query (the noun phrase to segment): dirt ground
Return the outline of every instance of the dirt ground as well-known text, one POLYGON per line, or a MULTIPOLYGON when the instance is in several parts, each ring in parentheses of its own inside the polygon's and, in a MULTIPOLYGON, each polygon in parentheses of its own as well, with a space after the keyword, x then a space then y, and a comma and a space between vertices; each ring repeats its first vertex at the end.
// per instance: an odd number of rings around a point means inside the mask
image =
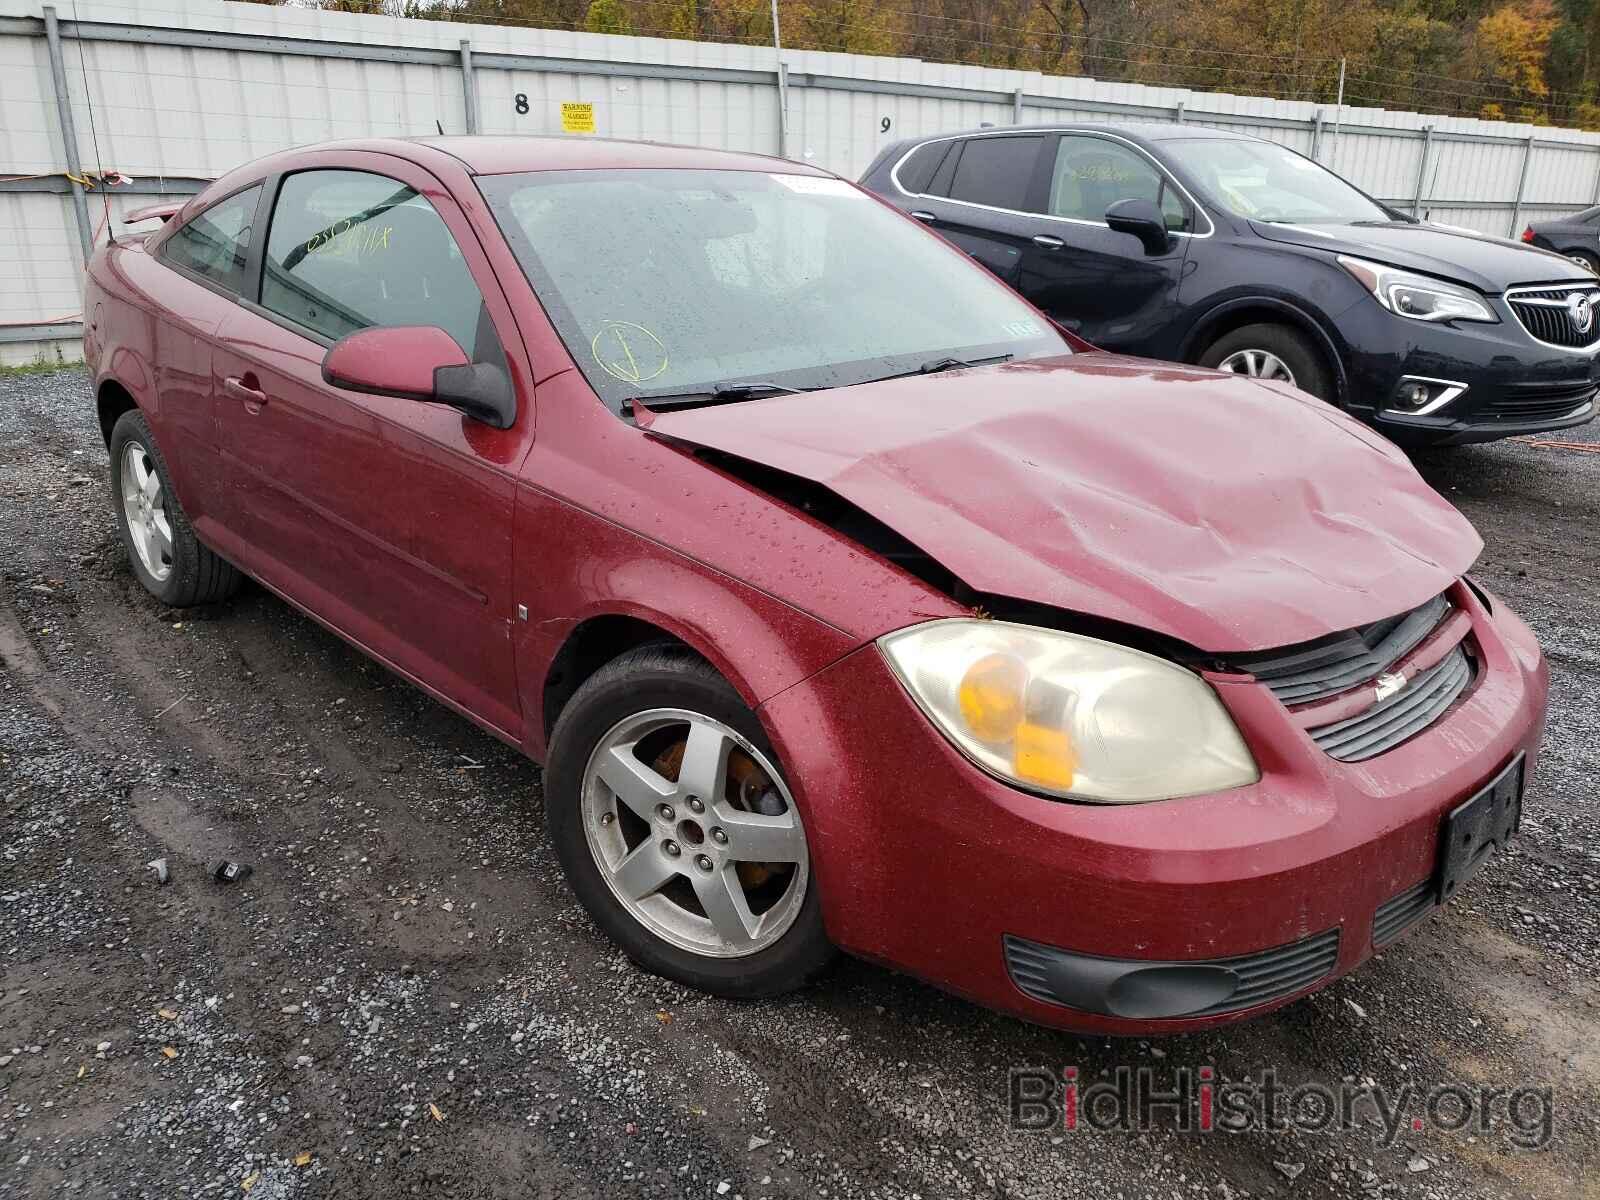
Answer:
POLYGON ((1511 443, 1428 454, 1419 467, 1485 534, 1481 578, 1525 615, 1546 644, 1555 683, 1549 736, 1519 843, 1451 906, 1355 975, 1272 1016, 1213 1034, 1151 1042, 1076 1038, 1007 1020, 871 966, 844 961, 804 995, 755 1006, 713 1000, 641 974, 610 948, 568 896, 543 829, 540 771, 254 586, 217 608, 176 614, 149 601, 126 571, 107 500, 106 463, 82 373, 0 377, 0 1127, 0 1197, 86 1196, 879 1197, 1600 1197, 1600 631, 1600 454, 1511 443), (1167 1120, 1146 1133, 1022 1132, 1008 1127, 1008 1067, 1074 1065, 1085 1082, 1132 1064, 1164 1072, 1206 1064, 1233 1081, 1274 1068, 1285 1085, 1350 1081, 1422 1089, 1449 1082, 1550 1088, 1554 1132, 1543 1148, 1521 1149, 1504 1125, 1487 1132, 1404 1128, 1392 1146, 1368 1123, 1341 1132, 1184 1133, 1167 1120), (225 857, 253 865, 249 879, 224 886, 209 871, 225 857), (173 875, 164 888, 145 864, 161 856, 173 875))

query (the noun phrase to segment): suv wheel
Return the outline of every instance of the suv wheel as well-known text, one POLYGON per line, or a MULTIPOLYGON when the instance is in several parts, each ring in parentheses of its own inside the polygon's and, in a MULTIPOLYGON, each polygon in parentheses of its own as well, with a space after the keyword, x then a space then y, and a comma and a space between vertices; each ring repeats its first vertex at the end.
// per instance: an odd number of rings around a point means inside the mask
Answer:
POLYGON ((1331 402, 1334 392, 1331 374, 1321 354, 1306 335, 1288 326, 1268 322, 1241 327, 1219 338, 1199 358, 1200 365, 1258 378, 1285 382, 1322 400, 1331 402))
POLYGON ((544 784, 548 825, 568 881, 585 909, 608 936, 644 969, 710 993, 742 999, 771 996, 798 988, 832 958, 811 873, 806 829, 757 717, 713 668, 680 647, 649 646, 627 653, 595 673, 566 704, 552 737, 544 784))
POLYGON ((1600 275, 1600 258, 1585 250, 1575 250, 1568 254, 1569 260, 1593 274, 1600 275))

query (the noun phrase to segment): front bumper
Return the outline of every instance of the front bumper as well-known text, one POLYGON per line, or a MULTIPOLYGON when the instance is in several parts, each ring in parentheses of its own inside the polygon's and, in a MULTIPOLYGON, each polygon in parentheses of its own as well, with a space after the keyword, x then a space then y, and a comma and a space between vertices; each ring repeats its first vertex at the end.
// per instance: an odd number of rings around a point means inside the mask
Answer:
MULTIPOLYGON (((1216 1025, 1271 1010, 1353 968, 1373 953, 1375 924, 1382 941, 1422 915, 1416 889, 1436 871, 1442 817, 1521 753, 1530 779, 1546 713, 1547 672, 1532 632, 1502 604, 1492 614, 1459 586, 1457 604, 1468 611, 1482 663, 1473 687, 1427 731, 1375 759, 1345 765, 1320 752, 1264 686, 1239 676, 1212 678, 1256 756, 1263 778, 1255 785, 1210 795, 1142 805, 1110 806, 1054 802, 1005 786, 975 769, 935 730, 897 683, 875 646, 868 646, 764 704, 761 712, 803 807, 828 931, 837 945, 992 1007, 1045 1025, 1105 1033, 1177 1032, 1216 1025), (1164 1019, 1109 1015, 1048 1001, 1018 973, 1017 942, 1091 959, 1136 960, 1178 968, 1277 955, 1298 985, 1244 1007, 1164 1019), (1319 953, 1329 960, 1302 980, 1291 973, 1319 953)), ((1199 971, 1185 985, 1216 987, 1199 971)))
POLYGON ((1397 317, 1373 301, 1358 303, 1340 317, 1340 332, 1349 347, 1347 406, 1401 444, 1453 445, 1567 428, 1588 423, 1600 409, 1600 352, 1565 350, 1535 341, 1502 298, 1490 301, 1500 318, 1499 324, 1434 324, 1397 317), (1392 401, 1404 378, 1454 382, 1465 387, 1459 396, 1435 411, 1420 416, 1406 412, 1392 401))

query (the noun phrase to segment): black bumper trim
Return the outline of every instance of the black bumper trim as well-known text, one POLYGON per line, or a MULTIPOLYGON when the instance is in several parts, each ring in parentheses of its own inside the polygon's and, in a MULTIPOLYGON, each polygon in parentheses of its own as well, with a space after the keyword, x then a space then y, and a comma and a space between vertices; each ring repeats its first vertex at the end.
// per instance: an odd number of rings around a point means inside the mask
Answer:
POLYGON ((1237 1012, 1300 992, 1330 975, 1338 962, 1340 931, 1335 928, 1299 941, 1244 956, 1212 960, 1171 961, 1125 960, 1083 955, 1007 935, 1003 940, 1007 969, 1015 985, 1032 999, 1094 1013, 1130 1019, 1193 1018, 1237 1012))

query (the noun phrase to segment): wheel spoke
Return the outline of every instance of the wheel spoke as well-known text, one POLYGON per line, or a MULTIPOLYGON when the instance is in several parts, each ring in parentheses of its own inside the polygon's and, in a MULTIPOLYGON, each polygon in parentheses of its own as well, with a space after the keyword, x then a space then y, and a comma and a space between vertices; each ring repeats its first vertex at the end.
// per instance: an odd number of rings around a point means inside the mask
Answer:
POLYGON ((161 557, 160 542, 154 521, 143 521, 140 526, 138 535, 142 542, 146 567, 154 576, 159 573, 163 565, 161 557))
POLYGON ((758 918, 751 912, 734 866, 730 864, 709 873, 693 872, 693 881, 696 894, 715 930, 724 941, 735 947, 746 945, 754 939, 758 918))
POLYGON ((712 726, 698 722, 691 722, 678 778, 679 792, 700 796, 708 804, 713 805, 722 798, 731 742, 724 734, 712 726))
POLYGON ((612 880, 619 892, 634 899, 641 899, 655 892, 678 873, 672 861, 666 857, 654 841, 647 839, 625 857, 612 871, 612 880))
POLYGON ((716 821, 728 835, 728 853, 736 861, 794 863, 805 859, 804 841, 792 810, 773 816, 742 811, 723 803, 715 809, 716 821))
POLYGON ((141 481, 144 494, 154 504, 161 493, 161 487, 159 475, 153 471, 146 469, 145 478, 141 481))
POLYGON ((154 541, 158 554, 164 555, 170 559, 173 551, 173 542, 169 523, 163 510, 158 510, 154 513, 150 523, 154 541))
POLYGON ((612 746, 600 758, 597 768, 598 776, 620 801, 644 821, 651 821, 654 817, 656 806, 663 800, 673 796, 674 788, 672 784, 635 758, 630 746, 612 746))

